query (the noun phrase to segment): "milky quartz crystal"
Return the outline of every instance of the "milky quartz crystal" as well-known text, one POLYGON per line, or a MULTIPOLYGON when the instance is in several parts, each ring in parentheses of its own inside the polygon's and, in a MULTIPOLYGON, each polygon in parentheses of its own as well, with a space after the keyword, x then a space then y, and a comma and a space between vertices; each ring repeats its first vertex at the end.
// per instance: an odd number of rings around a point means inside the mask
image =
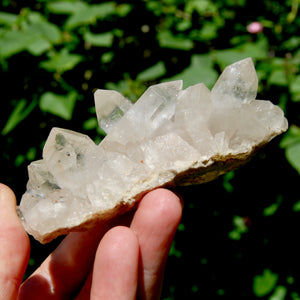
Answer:
POLYGON ((107 220, 134 207, 143 194, 157 187, 196 184, 209 181, 245 163, 254 152, 273 138, 287 129, 287 122, 281 109, 269 101, 255 100, 257 91, 258 79, 251 59, 247 58, 231 65, 226 68, 211 91, 201 82, 182 91, 182 81, 167 82, 149 87, 139 100, 134 104, 116 91, 97 90, 95 94, 96 111, 100 127, 108 134, 98 146, 87 135, 64 129, 53 128, 48 138, 43 151, 43 159, 31 163, 28 168, 29 178, 26 191, 21 200, 18 212, 26 230, 42 243, 48 242, 59 235, 92 227, 98 222, 107 220))

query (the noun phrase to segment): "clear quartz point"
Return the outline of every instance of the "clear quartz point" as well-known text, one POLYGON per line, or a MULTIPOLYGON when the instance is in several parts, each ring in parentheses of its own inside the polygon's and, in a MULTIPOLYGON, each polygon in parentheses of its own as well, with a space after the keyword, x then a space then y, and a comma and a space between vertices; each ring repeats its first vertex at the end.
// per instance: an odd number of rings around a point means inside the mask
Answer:
POLYGON ((231 65, 226 67, 217 81, 212 90, 212 96, 213 100, 220 102, 237 100, 243 102, 248 102, 253 100, 256 98, 258 85, 258 80, 256 72, 251 58, 247 58, 231 65))
POLYGON ((118 121, 133 104, 131 101, 126 98, 121 94, 119 92, 115 91, 104 90, 98 89, 94 95, 96 111, 99 126, 103 129, 105 133, 109 132, 111 128, 113 128, 118 121))

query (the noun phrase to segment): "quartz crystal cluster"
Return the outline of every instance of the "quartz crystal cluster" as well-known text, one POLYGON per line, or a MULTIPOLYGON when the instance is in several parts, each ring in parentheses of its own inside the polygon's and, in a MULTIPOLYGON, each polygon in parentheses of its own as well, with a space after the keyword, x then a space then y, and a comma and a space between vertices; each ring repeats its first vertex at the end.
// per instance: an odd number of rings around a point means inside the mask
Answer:
POLYGON ((18 212, 26 230, 42 243, 48 242, 59 235, 93 226, 99 219, 106 220, 134 206, 145 192, 160 186, 184 185, 209 181, 226 172, 245 163, 256 150, 277 135, 285 131, 288 125, 281 109, 269 101, 255 100, 257 91, 258 79, 251 59, 248 58, 228 66, 221 75, 211 91, 201 82, 182 91, 182 81, 167 82, 149 87, 139 100, 134 104, 116 91, 97 90, 95 94, 96 111, 100 127, 108 134, 98 146, 88 136, 65 129, 53 128, 43 150, 43 159, 31 163, 28 168, 29 178, 26 191, 21 200, 18 212))

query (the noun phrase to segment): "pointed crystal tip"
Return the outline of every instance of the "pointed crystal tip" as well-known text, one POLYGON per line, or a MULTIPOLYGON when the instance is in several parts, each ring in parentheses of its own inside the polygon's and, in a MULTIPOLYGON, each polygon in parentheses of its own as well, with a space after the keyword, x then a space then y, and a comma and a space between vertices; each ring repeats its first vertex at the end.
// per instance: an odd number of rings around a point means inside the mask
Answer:
POLYGON ((258 85, 258 80, 257 76, 253 62, 251 58, 246 58, 231 65, 226 67, 217 81, 212 90, 212 96, 215 101, 223 102, 224 101, 237 100, 243 102, 248 102, 253 100, 256 98, 258 85))
POLYGON ((100 126, 107 134, 110 130, 118 121, 132 105, 132 102, 123 96, 123 95, 116 91, 102 90, 98 89, 94 95, 96 111, 98 122, 100 126))

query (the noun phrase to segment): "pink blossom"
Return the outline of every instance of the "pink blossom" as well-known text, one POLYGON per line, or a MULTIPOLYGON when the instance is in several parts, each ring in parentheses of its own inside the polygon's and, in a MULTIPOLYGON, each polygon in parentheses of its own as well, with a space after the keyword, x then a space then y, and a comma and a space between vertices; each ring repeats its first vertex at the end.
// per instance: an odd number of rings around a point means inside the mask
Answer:
POLYGON ((258 22, 259 21, 255 21, 251 23, 247 26, 247 31, 252 34, 256 34, 263 31, 264 27, 263 27, 262 23, 258 22))

